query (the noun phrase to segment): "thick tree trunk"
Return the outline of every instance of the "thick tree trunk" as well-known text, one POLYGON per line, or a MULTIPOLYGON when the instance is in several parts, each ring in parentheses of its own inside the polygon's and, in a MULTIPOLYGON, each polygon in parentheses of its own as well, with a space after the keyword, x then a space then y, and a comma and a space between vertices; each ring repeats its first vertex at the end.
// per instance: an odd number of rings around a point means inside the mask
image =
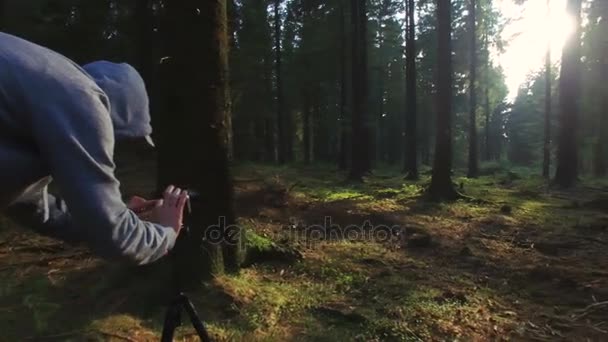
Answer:
POLYGON ((451 55, 452 51, 451 34, 451 0, 437 0, 437 6, 438 28, 438 82, 437 105, 436 136, 436 140, 434 162, 431 184, 429 190, 431 197, 438 200, 443 199, 452 200, 459 196, 455 190, 451 178, 452 156, 452 126, 451 122, 452 98, 452 59, 451 55))
POLYGON ((340 140, 339 145, 340 147, 338 163, 338 168, 345 171, 348 167, 348 131, 349 129, 346 110, 347 102, 347 87, 346 60, 347 38, 346 27, 345 0, 342 0, 340 7, 340 59, 339 63, 340 67, 340 107, 339 111, 340 119, 340 140))
POLYGON ((414 0, 407 0, 406 7, 407 22, 406 29, 406 87, 407 91, 406 98, 407 103, 406 122, 406 131, 405 135, 406 139, 405 156, 404 160, 405 162, 404 169, 407 179, 414 180, 418 178, 418 171, 417 120, 417 83, 416 60, 416 48, 415 44, 416 40, 415 33, 415 9, 414 0))
POLYGON ((283 116, 284 118, 284 113, 282 79, 282 72, 281 67, 282 63, 281 40, 281 31, 280 8, 281 0, 275 0, 274 8, 275 42, 276 64, 276 97, 277 101, 276 106, 277 113, 276 114, 277 138, 278 142, 277 146, 278 152, 278 161, 280 165, 286 162, 286 143, 283 116))
POLYGON ((568 187, 573 185, 577 181, 578 175, 579 158, 578 153, 578 119, 579 113, 581 53, 580 35, 581 33, 580 25, 581 19, 581 0, 568 0, 567 11, 576 21, 575 27, 577 31, 569 37, 563 49, 562 66, 560 80, 560 126, 558 146, 557 164, 557 168, 555 176, 555 182, 562 187, 568 187))
MULTIPOLYGON (((543 166, 542 173, 543 177, 548 179, 550 176, 551 148, 551 124, 552 82, 551 59, 551 47, 550 38, 547 37, 548 40, 546 49, 545 66, 545 106, 544 129, 543 159, 543 166)), ((550 18, 550 0, 547 0, 547 17, 550 18)))
POLYGON ((477 54, 476 11, 476 0, 469 0, 469 28, 471 51, 469 89, 470 94, 469 111, 469 136, 468 171, 467 176, 470 178, 476 178, 478 175, 478 150, 477 127, 476 119, 477 101, 476 81, 477 73, 477 54))
POLYGON ((200 280, 222 272, 226 269, 230 271, 237 271, 241 260, 241 245, 238 239, 225 239, 226 228, 230 227, 237 234, 233 204, 233 192, 228 165, 226 121, 229 115, 228 62, 228 48, 226 0, 166 2, 165 30, 168 61, 163 66, 165 105, 163 123, 173 123, 160 126, 159 138, 160 185, 172 184, 199 192, 200 199, 192 203, 193 214, 190 219, 190 232, 181 234, 175 249, 178 280, 182 287, 194 287, 200 284, 200 280))
POLYGON ((368 119, 368 78, 367 45, 367 21, 366 0, 352 0, 351 12, 353 27, 353 98, 352 121, 352 137, 351 141, 352 151, 352 160, 349 178, 356 181, 362 181, 364 175, 371 170, 371 137, 368 119))

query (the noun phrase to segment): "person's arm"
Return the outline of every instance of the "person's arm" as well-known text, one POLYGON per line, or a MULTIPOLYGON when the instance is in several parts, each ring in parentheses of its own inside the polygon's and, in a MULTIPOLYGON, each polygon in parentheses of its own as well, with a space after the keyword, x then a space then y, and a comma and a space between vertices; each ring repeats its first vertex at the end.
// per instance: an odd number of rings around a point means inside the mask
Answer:
POLYGON ((83 242, 83 238, 79 233, 81 232, 73 223, 64 201, 48 193, 47 183, 40 186, 34 185, 34 188, 24 194, 8 206, 5 213, 7 217, 26 228, 32 229, 39 234, 74 244, 83 242))
POLYGON ((53 94, 29 101, 33 136, 44 160, 48 165, 52 176, 57 183, 61 193, 67 204, 71 218, 71 226, 77 227, 79 236, 86 241, 95 252, 107 258, 122 257, 139 264, 150 263, 164 256, 174 245, 177 235, 177 227, 167 227, 140 220, 135 213, 128 209, 122 200, 119 188, 119 183, 114 174, 115 165, 113 161, 114 135, 110 117, 107 99, 104 94, 92 88, 71 86, 68 79, 45 79, 44 90, 53 89, 53 94))

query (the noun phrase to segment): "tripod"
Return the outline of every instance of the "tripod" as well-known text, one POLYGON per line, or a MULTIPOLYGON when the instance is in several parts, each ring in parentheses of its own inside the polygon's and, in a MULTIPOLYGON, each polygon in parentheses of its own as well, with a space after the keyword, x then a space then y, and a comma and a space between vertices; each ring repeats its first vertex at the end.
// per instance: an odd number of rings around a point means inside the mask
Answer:
POLYGON ((166 313, 161 340, 161 342, 169 342, 173 341, 174 333, 176 328, 181 325, 181 314, 183 309, 186 312, 200 339, 204 342, 210 342, 211 340, 193 304, 185 294, 179 293, 177 297, 172 302, 166 313))
MULTIPOLYGON (((212 342, 203 323, 190 299, 180 290, 180 284, 179 277, 177 273, 176 256, 175 254, 180 250, 175 247, 171 253, 173 264, 173 276, 177 293, 176 297, 172 301, 165 315, 161 342, 169 342, 173 341, 174 335, 176 328, 182 325, 182 311, 186 312, 201 341, 204 342, 212 342)), ((184 214, 184 223, 189 223, 192 211, 190 202, 197 193, 190 192, 190 197, 187 203, 187 207, 184 214)), ((187 236, 189 235, 189 228, 186 224, 182 229, 176 245, 187 236)))

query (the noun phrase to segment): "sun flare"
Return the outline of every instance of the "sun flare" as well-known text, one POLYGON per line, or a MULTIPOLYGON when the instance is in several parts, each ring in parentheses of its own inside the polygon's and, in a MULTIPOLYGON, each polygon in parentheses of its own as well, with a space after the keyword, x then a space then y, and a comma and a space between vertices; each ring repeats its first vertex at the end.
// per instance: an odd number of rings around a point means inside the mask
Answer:
POLYGON ((547 2, 543 0, 529 0, 523 5, 515 5, 512 0, 500 0, 499 7, 505 17, 510 20, 503 33, 503 37, 508 43, 505 52, 497 57, 498 62, 504 69, 509 89, 509 96, 511 100, 515 97, 521 84, 523 84, 530 73, 540 70, 544 64, 547 44, 550 44, 552 63, 560 61, 563 47, 567 39, 574 31, 574 19, 569 16, 566 11, 566 0, 550 0, 550 14, 547 14, 547 2))

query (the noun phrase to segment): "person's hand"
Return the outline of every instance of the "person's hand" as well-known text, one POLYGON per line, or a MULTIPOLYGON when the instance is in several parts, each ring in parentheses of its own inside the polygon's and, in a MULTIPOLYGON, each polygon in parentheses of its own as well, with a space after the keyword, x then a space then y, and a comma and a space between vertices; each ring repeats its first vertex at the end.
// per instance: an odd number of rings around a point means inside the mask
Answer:
POLYGON ((163 193, 163 198, 160 205, 155 207, 152 209, 153 213, 152 214, 158 224, 173 228, 178 235, 183 225, 183 212, 188 199, 188 192, 172 185, 169 185, 163 193))
POLYGON ((155 217, 155 212, 154 208, 155 208, 163 204, 161 199, 152 200, 148 200, 144 198, 137 196, 133 196, 127 204, 128 208, 137 214, 140 219, 157 223, 157 217, 155 217))

